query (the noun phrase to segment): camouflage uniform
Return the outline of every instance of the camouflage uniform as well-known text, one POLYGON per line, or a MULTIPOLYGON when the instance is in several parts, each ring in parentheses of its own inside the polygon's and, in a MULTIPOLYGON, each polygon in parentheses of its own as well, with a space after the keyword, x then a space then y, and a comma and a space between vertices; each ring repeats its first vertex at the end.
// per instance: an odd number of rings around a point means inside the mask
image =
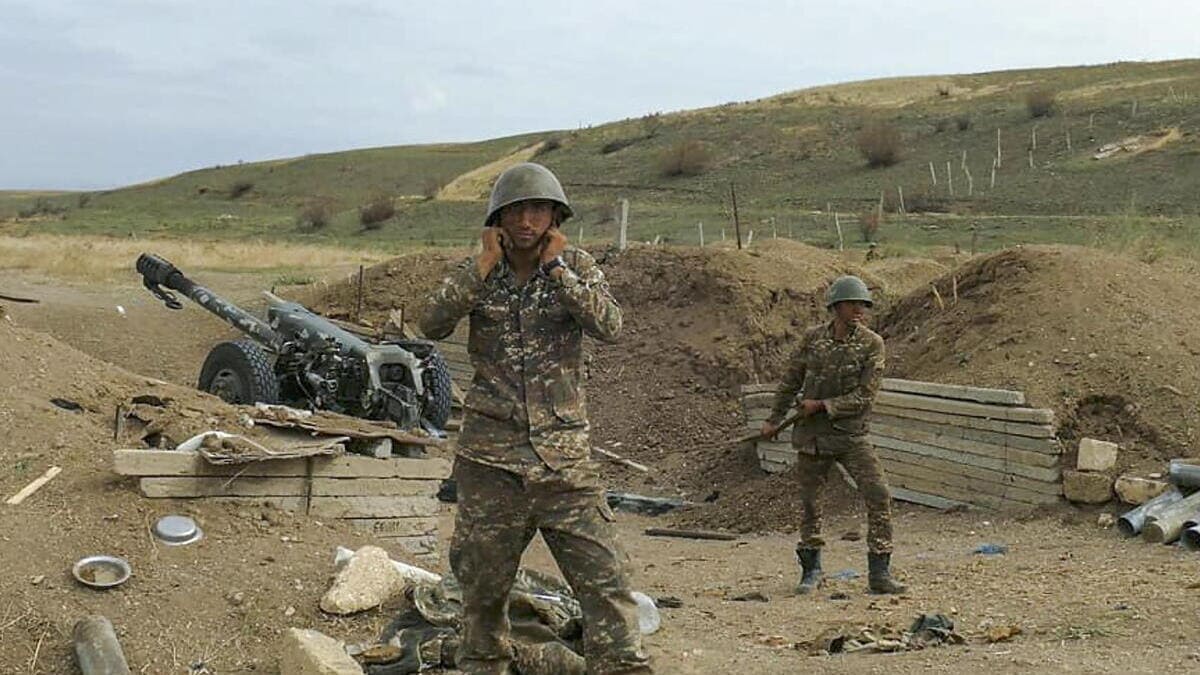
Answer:
POLYGON ((641 646, 635 602, 628 587, 624 553, 617 544, 612 512, 605 502, 597 467, 590 457, 586 408, 581 386, 582 334, 612 342, 621 330, 622 314, 593 258, 573 248, 563 255, 568 265, 557 282, 538 271, 521 287, 510 265, 503 258, 484 280, 472 258, 461 263, 432 295, 420 323, 424 333, 435 340, 448 336, 462 316, 470 314, 469 352, 476 374, 464 402, 465 413, 454 471, 458 483, 459 507, 450 551, 451 565, 464 590, 463 627, 458 667, 467 673, 505 673, 513 659, 506 605, 522 553, 539 530, 583 607, 584 651, 588 673, 651 673, 641 646))
POLYGON ((806 399, 823 400, 826 410, 801 420, 793 428, 792 442, 798 453, 798 463, 795 469, 799 476, 803 508, 799 548, 820 548, 825 544, 821 536, 821 495, 828 472, 834 462, 840 462, 858 485, 868 511, 868 550, 873 553, 891 553, 892 537, 890 495, 876 454, 867 440, 869 414, 881 382, 885 355, 883 338, 864 326, 853 324, 844 340, 835 339, 831 322, 810 330, 790 358, 788 369, 776 396, 769 422, 779 424, 793 405, 799 392, 806 399))

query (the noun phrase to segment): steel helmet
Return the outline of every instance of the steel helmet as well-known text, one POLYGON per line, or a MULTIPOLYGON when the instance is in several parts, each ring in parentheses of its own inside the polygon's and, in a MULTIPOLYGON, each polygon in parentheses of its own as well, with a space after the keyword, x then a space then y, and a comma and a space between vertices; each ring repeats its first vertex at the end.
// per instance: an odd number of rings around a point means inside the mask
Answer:
POLYGON ((847 275, 837 278, 829 287, 826 294, 826 307, 831 308, 837 303, 845 301, 862 301, 869 307, 874 305, 871 294, 866 284, 858 276, 847 275))
POLYGON ((518 164, 504 171, 497 179, 491 191, 484 226, 491 226, 499 211, 504 207, 521 201, 538 199, 552 201, 560 205, 562 209, 561 222, 572 216, 573 212, 560 182, 550 170, 539 164, 526 162, 518 164))

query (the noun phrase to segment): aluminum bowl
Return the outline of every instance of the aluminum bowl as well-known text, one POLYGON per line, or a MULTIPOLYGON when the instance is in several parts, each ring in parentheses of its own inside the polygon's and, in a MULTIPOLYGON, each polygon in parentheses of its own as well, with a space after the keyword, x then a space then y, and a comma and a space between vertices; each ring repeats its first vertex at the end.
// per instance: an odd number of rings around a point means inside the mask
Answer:
POLYGON ((122 584, 129 579, 132 573, 131 567, 127 561, 119 557, 106 555, 95 555, 83 558, 76 562, 72 569, 72 574, 76 580, 85 585, 95 588, 110 588, 122 584))

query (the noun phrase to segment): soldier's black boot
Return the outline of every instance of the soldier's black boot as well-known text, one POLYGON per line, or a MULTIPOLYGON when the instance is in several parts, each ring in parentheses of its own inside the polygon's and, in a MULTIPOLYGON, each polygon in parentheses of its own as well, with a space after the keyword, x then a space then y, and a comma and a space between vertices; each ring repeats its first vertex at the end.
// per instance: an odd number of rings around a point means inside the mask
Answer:
POLYGON ((869 589, 872 594, 901 594, 908 590, 906 586, 892 579, 890 572, 890 553, 868 553, 869 575, 869 589))
POLYGON ((797 547, 796 554, 802 569, 802 577, 796 589, 797 594, 807 594, 817 589, 823 578, 821 563, 821 548, 803 548, 797 547))

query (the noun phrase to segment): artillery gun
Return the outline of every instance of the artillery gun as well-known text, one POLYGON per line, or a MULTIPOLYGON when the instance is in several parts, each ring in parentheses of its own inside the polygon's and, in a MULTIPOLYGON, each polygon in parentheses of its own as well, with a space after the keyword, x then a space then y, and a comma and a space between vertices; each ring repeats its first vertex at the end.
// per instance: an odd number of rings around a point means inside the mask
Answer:
POLYGON ((198 388, 236 404, 279 403, 298 408, 329 410, 372 420, 391 420, 404 429, 420 427, 440 435, 451 410, 451 382, 448 366, 432 342, 418 339, 378 340, 357 335, 300 305, 266 292, 267 308, 265 322, 189 279, 169 261, 146 252, 137 259, 136 266, 146 288, 172 310, 182 309, 182 304, 170 291, 178 292, 229 323, 248 337, 214 345, 201 368, 198 388))

